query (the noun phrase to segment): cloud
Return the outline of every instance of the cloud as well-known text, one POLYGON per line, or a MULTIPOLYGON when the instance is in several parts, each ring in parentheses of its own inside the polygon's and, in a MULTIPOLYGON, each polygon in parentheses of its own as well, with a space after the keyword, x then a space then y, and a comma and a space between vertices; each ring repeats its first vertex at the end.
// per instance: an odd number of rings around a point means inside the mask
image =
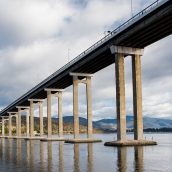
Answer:
MULTIPOLYGON (((64 1, 56 0, 28 0, 24 1, 18 0, 13 1, 5 0, 0 0, 0 23, 1 27, 0 32, 0 107, 4 108, 6 106, 68 62, 68 58, 71 60, 94 43, 104 36, 104 31, 112 30, 121 24, 131 16, 130 1, 126 0, 68 0, 64 1)), ((171 107, 172 101, 172 94, 171 90, 172 86, 171 75, 172 73, 170 55, 171 51, 168 45, 172 44, 170 36, 145 48, 145 52, 142 58, 143 97, 143 116, 171 117, 172 111, 171 107)), ((112 65, 96 73, 92 79, 93 114, 95 119, 112 117, 113 119, 116 115, 116 103, 115 98, 116 94, 115 85, 115 64, 112 65)), ((125 62, 126 92, 126 114, 132 114, 132 82, 131 57, 126 57, 125 62)), ((64 115, 73 115, 73 110, 72 85, 64 91, 63 97, 63 111, 64 115)), ((79 112, 80 116, 86 116, 86 104, 85 85, 79 84, 79 112)), ((135 13, 154 1, 139 1, 133 0, 133 12, 135 13)), ((52 115, 57 114, 57 101, 53 97, 52 115)), ((46 116, 46 99, 44 105, 44 116, 46 116)), ((35 114, 38 115, 37 111, 35 106, 35 114)))

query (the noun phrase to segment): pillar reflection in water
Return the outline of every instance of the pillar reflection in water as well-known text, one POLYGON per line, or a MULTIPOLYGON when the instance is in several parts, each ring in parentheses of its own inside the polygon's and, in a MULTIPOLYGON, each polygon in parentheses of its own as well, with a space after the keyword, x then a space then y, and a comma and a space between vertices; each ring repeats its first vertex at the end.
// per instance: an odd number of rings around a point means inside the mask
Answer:
POLYGON ((40 142, 40 161, 41 171, 45 171, 45 170, 44 167, 45 169, 44 162, 44 142, 40 142))
POLYGON ((11 162, 12 158, 12 151, 13 149, 12 144, 12 140, 10 139, 8 139, 8 158, 11 162))
POLYGON ((27 166, 30 166, 30 141, 28 139, 26 142, 26 158, 27 166))
POLYGON ((59 142, 59 172, 64 172, 64 159, 63 157, 64 151, 63 152, 64 147, 64 142, 60 141, 62 142, 59 142))
POLYGON ((22 146, 21 141, 22 140, 18 139, 16 141, 16 156, 17 164, 20 164, 21 162, 21 158, 22 154, 20 153, 22 153, 21 148, 21 144, 22 146))
POLYGON ((80 172, 80 161, 79 158, 80 160, 79 155, 79 144, 74 144, 74 172, 80 172))
POLYGON ((120 147, 118 148, 117 149, 117 157, 118 155, 117 163, 118 171, 121 172, 126 172, 127 170, 127 148, 125 147, 120 147))
POLYGON ((48 157, 48 163, 47 161, 48 165, 48 172, 51 172, 52 170, 52 142, 48 142, 47 145, 48 143, 48 155, 47 159, 48 157))
POLYGON ((135 159, 135 171, 138 172, 143 172, 144 170, 144 164, 143 153, 144 155, 143 151, 143 147, 139 146, 141 147, 134 147, 135 159))
POLYGON ((34 171, 34 158, 35 160, 34 153, 34 140, 30 140, 30 167, 31 171, 34 171))
POLYGON ((87 163, 87 171, 89 172, 93 172, 93 145, 94 144, 90 143, 88 144, 87 145, 88 156, 87 163))

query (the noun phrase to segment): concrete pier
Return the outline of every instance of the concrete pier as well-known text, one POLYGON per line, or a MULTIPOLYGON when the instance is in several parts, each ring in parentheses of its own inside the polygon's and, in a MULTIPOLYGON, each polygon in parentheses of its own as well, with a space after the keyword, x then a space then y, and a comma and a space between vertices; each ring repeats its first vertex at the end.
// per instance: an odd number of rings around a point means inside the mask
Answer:
POLYGON ((29 108, 30 110, 28 114, 27 115, 27 137, 23 139, 28 140, 39 140, 43 138, 43 108, 42 104, 43 100, 41 99, 28 99, 29 103, 30 101, 30 106, 29 108), (40 137, 35 136, 37 137, 35 137, 34 130, 34 104, 37 103, 38 103, 39 110, 40 126, 40 137), (29 128, 29 123, 30 125, 30 131, 29 128), (30 115, 30 119, 29 121, 29 117, 30 115))
POLYGON ((143 54, 143 49, 134 48, 130 47, 115 46, 111 46, 110 49, 111 53, 115 55, 115 62, 116 84, 116 95, 117 127, 117 139, 118 140, 114 141, 107 142, 103 145, 108 146, 134 146, 153 145, 158 144, 154 141, 143 140, 143 129, 142 108, 142 93, 141 72, 141 57, 143 54), (126 135, 126 122, 125 101, 125 85, 124 64, 124 57, 129 55, 132 56, 132 67, 133 89, 133 102, 134 124, 134 140, 127 140, 126 135))
POLYGON ((119 53, 121 54, 116 54, 115 61, 116 85, 116 105, 117 123, 117 139, 125 141, 126 139, 126 120, 125 103, 125 82, 124 65, 124 54, 119 53))
POLYGON ((29 137, 30 135, 30 131, 29 133, 30 129, 29 130, 30 126, 30 124, 29 126, 30 120, 30 112, 29 114, 30 110, 29 109, 29 113, 27 110, 26 119, 26 136, 29 137))
POLYGON ((78 73, 70 73, 70 74, 73 78, 73 106, 74 124, 74 139, 69 139, 64 142, 69 143, 86 143, 101 142, 101 140, 100 139, 96 139, 92 138, 93 131, 92 120, 92 102, 91 85, 91 77, 93 76, 92 74, 78 73), (78 84, 81 83, 82 83, 86 85, 86 90, 87 108, 87 138, 85 139, 80 139, 79 134, 79 122, 78 105, 78 84))
POLYGON ((78 107, 78 76, 73 76, 73 108, 74 124, 74 137, 75 139, 79 139, 79 122, 78 107))
POLYGON ((40 126, 40 137, 43 137, 44 132, 43 129, 43 107, 42 102, 37 103, 39 104, 39 112, 40 126))
POLYGON ((47 138, 43 138, 39 140, 41 141, 64 141, 67 139, 63 138, 63 124, 62 107, 62 92, 64 91, 63 89, 47 88, 43 90, 47 91, 47 112, 48 124, 47 122, 48 128, 48 133, 47 138), (58 109, 59 125, 59 136, 58 138, 52 137, 52 128, 51 111, 51 97, 54 96, 58 98, 58 109))
POLYGON ((18 108, 18 130, 17 137, 21 137, 21 110, 22 109, 18 108))
POLYGON ((59 138, 63 138, 63 122, 62 109, 62 92, 59 92, 58 95, 58 111, 59 125, 59 138))
POLYGON ((86 79, 87 82, 86 87, 87 106, 87 132, 88 136, 86 137, 91 138, 92 138, 93 131, 92 120, 92 98, 91 83, 91 76, 88 76, 86 79))
POLYGON ((52 127, 51 112, 51 91, 48 90, 47 93, 47 115, 48 129, 48 138, 51 138, 52 136, 52 127))
POLYGON ((141 56, 139 55, 133 55, 132 58, 132 69, 133 87, 133 103, 134 121, 134 139, 137 140, 143 139, 143 125, 142 108, 142 90, 141 73, 141 56))
POLYGON ((33 137, 34 135, 34 103, 32 99, 30 102, 30 137, 33 137))
POLYGON ((4 129, 5 125, 4 122, 4 118, 2 116, 2 137, 6 136, 5 135, 5 131, 4 129))
POLYGON ((12 118, 9 114, 9 127, 8 125, 9 133, 9 137, 13 136, 12 135, 12 118))

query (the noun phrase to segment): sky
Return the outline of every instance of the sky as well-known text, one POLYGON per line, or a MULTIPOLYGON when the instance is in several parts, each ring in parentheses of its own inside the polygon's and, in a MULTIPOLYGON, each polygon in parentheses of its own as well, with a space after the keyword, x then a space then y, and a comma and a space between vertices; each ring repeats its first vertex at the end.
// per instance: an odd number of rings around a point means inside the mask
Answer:
MULTIPOLYGON (((148 5, 155 1, 153 0, 133 0, 133 6, 131 11, 131 5, 129 0, 38 0, 0 0, 0 109, 3 109, 61 67, 74 58, 83 51, 103 37, 108 30, 113 30, 131 17, 131 13, 135 14, 148 5)), ((172 119, 172 63, 170 49, 170 45, 172 45, 172 35, 165 38, 145 48, 142 58, 142 80, 143 102, 143 116, 151 117, 166 118, 172 119)), ((115 85, 115 67, 114 64, 94 74, 92 81, 93 113, 93 119, 96 120, 103 118, 116 118, 115 85)), ((126 115, 133 115, 132 98, 131 57, 126 57, 125 62, 126 92, 126 115)), ((73 115, 72 86, 66 88, 63 94, 63 115, 73 115)), ((79 84, 79 116, 86 117, 86 104, 85 85, 79 84)), ((57 115, 57 99, 53 96, 52 115, 57 115)), ((44 116, 46 116, 46 99, 44 105, 44 116)), ((35 115, 38 115, 38 108, 35 104, 35 115)))

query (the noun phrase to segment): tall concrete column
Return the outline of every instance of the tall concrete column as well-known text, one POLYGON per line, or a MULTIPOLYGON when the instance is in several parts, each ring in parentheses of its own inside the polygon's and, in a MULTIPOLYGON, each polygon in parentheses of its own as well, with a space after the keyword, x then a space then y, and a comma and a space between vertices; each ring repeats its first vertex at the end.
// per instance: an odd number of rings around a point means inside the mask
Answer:
POLYGON ((18 109, 18 135, 16 136, 21 137, 21 109, 18 109))
POLYGON ((9 115, 9 137, 13 136, 12 135, 12 117, 13 116, 9 115))
POLYGON ((59 136, 60 138, 63 137, 63 122, 62 109, 62 92, 59 92, 58 95, 58 111, 59 125, 59 136))
POLYGON ((39 111, 40 125, 40 136, 42 137, 44 133, 43 132, 43 107, 42 102, 39 102, 39 111))
POLYGON ((88 138, 92 138, 93 131, 92 120, 92 98, 91 83, 91 76, 87 76, 86 81, 87 81, 86 85, 86 89, 87 105, 87 132, 88 138))
POLYGON ((137 140, 143 139, 143 126, 142 109, 142 89, 141 72, 141 56, 139 55, 133 55, 132 58, 132 70, 133 88, 133 102, 134 120, 134 139, 137 140))
POLYGON ((26 117, 26 136, 29 137, 30 135, 29 130, 29 126, 30 128, 29 123, 30 114, 31 113, 27 112, 26 117))
POLYGON ((16 136, 18 136, 18 113, 15 115, 16 119, 16 136))
POLYGON ((116 104, 117 122, 117 139, 120 140, 126 140, 126 120, 125 103, 125 83, 124 66, 124 54, 120 53, 117 53, 115 59, 116 83, 116 104))
POLYGON ((5 127, 4 129, 5 125, 4 122, 4 118, 2 118, 2 136, 5 136, 5 127))
POLYGON ((33 137, 34 135, 34 105, 33 101, 30 101, 30 137, 33 137))
POLYGON ((47 91, 47 116, 48 130, 48 138, 51 138, 52 136, 52 127, 51 112, 51 91, 47 91))
POLYGON ((73 107, 74 123, 74 138, 77 139, 79 138, 79 122, 78 107, 78 78, 77 76, 73 76, 73 107))

